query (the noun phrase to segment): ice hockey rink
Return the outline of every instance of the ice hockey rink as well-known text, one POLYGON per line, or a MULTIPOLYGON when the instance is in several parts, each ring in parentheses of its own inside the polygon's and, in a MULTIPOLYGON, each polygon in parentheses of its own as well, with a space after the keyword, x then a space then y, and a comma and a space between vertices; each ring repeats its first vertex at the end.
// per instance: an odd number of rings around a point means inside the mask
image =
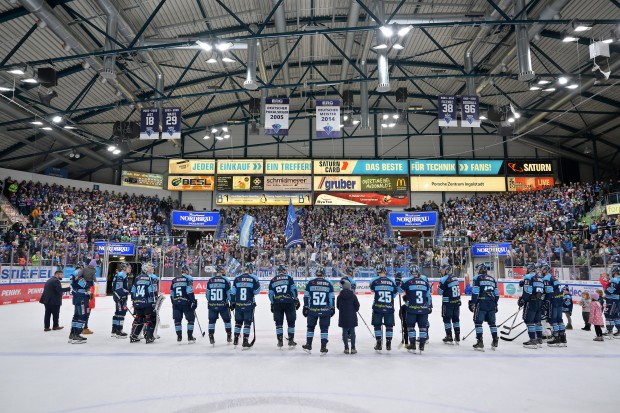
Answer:
MULTIPOLYGON (((62 331, 43 332, 43 306, 37 303, 25 303, 0 307, 0 317, 3 333, 0 337, 2 412, 105 412, 128 411, 163 412, 343 412, 360 413, 428 411, 437 412, 539 412, 544 406, 544 412, 617 412, 617 382, 620 363, 620 340, 593 342, 594 332, 584 332, 580 313, 575 310, 573 318, 575 330, 568 331, 568 347, 528 350, 521 346, 526 333, 512 342, 501 341, 498 351, 490 351, 490 335, 485 325, 486 352, 473 351, 474 333, 458 347, 441 343, 444 334, 439 301, 435 296, 435 311, 431 314, 430 341, 423 355, 413 355, 399 347, 400 331, 396 326, 394 350, 377 354, 373 349, 373 339, 361 320, 356 331, 358 355, 344 355, 337 315, 332 318, 328 355, 320 357, 316 338, 314 354, 308 355, 299 348, 305 339, 305 319, 299 314, 295 350, 278 350, 267 297, 262 295, 258 298, 256 344, 252 349, 245 351, 226 344, 223 324, 217 324, 215 347, 210 346, 206 338, 199 337, 195 344, 177 343, 168 299, 162 310, 163 323, 171 326, 160 330, 161 339, 150 345, 111 338, 112 298, 99 298, 89 324, 94 333, 85 345, 67 344, 72 308, 66 299, 61 311, 62 331)), ((498 324, 517 310, 516 300, 501 299, 498 324)), ((360 297, 362 317, 369 323, 372 297, 364 294, 360 297)), ((464 305, 461 312, 463 335, 473 328, 471 314, 464 305)), ((207 325, 206 304, 203 298, 197 311, 204 330, 207 325)))

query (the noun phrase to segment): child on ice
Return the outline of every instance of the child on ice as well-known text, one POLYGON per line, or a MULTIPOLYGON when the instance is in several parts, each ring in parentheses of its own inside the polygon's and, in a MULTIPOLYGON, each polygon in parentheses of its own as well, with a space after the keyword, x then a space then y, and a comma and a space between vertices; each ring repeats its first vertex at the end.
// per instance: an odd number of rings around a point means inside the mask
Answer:
POLYGON ((360 306, 359 302, 356 296, 353 292, 349 281, 345 280, 342 283, 342 289, 337 298, 336 305, 339 310, 339 325, 342 329, 342 336, 344 344, 344 354, 355 354, 357 353, 355 345, 355 328, 358 324, 357 316, 360 306), (349 350, 349 338, 351 346, 349 350))

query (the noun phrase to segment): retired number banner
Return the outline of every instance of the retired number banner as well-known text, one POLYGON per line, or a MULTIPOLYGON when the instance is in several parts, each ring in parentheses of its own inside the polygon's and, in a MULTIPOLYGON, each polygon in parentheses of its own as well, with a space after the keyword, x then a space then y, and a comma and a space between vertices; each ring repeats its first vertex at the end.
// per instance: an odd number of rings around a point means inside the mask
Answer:
POLYGON ((163 118, 162 139, 181 139, 181 108, 163 108, 163 118))
POLYGON ((289 98, 267 98, 265 108, 265 135, 273 135, 284 136, 288 135, 289 121, 289 98))
POLYGON ((142 140, 155 139, 153 140, 159 139, 159 131, 160 123, 159 110, 156 108, 143 108, 141 111, 140 134, 140 139, 142 140))
POLYGON ((316 100, 316 138, 339 138, 343 135, 340 129, 340 100, 316 100))
POLYGON ((478 96, 462 96, 461 99, 461 127, 480 127, 479 104, 479 100, 478 96))
POLYGON ((444 127, 457 127, 457 117, 456 96, 438 96, 438 116, 439 126, 444 127))

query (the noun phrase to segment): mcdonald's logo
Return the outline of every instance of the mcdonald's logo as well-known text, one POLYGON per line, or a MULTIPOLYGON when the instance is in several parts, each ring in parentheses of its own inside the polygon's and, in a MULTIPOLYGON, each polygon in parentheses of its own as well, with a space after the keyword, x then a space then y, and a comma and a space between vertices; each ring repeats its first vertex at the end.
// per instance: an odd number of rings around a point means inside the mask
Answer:
POLYGON ((398 188, 402 187, 406 188, 407 186, 406 178, 398 178, 396 181, 396 188, 398 188))

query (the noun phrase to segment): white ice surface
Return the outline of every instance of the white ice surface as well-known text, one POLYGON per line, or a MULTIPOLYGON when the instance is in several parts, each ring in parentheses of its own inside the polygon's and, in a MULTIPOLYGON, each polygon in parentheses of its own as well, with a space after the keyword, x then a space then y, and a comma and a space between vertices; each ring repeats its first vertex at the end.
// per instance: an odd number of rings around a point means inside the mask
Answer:
MULTIPOLYGON (((111 298, 98 298, 90 323, 93 334, 83 346, 67 344, 72 308, 66 299, 61 311, 62 331, 43 332, 43 306, 37 303, 0 306, 1 333, 0 338, 0 412, 244 412, 343 412, 347 413, 424 412, 616 412, 620 358, 620 340, 593 342, 594 332, 584 332, 579 306, 575 308, 573 319, 574 330, 568 332, 568 347, 528 350, 521 346, 526 334, 511 342, 500 341, 498 352, 490 351, 490 333, 485 325, 486 353, 473 351, 474 334, 457 347, 441 344, 444 334, 439 301, 435 296, 435 311, 431 316, 430 342, 423 355, 412 355, 399 348, 400 330, 396 327, 394 349, 388 354, 376 354, 373 349, 373 339, 361 320, 357 331, 357 355, 345 355, 336 316, 332 319, 328 356, 318 356, 319 338, 315 338, 313 355, 305 354, 300 347, 305 341, 305 320, 299 311, 296 336, 298 348, 290 351, 276 349, 275 329, 266 295, 258 298, 256 344, 251 350, 243 351, 226 344, 223 323, 219 320, 216 329, 216 344, 213 348, 201 336, 194 345, 176 343, 169 299, 165 301, 161 317, 171 328, 160 330, 161 339, 152 344, 133 344, 110 337, 113 302, 111 298)), ((516 310, 516 300, 501 299, 498 324, 516 310)), ((473 328, 471 315, 465 304, 461 309, 463 336, 473 328)), ((363 318, 370 322, 371 296, 360 296, 363 318)), ((207 328, 206 301, 201 297, 198 313, 203 329, 207 328)), ((132 319, 128 313, 125 330, 132 319)))

